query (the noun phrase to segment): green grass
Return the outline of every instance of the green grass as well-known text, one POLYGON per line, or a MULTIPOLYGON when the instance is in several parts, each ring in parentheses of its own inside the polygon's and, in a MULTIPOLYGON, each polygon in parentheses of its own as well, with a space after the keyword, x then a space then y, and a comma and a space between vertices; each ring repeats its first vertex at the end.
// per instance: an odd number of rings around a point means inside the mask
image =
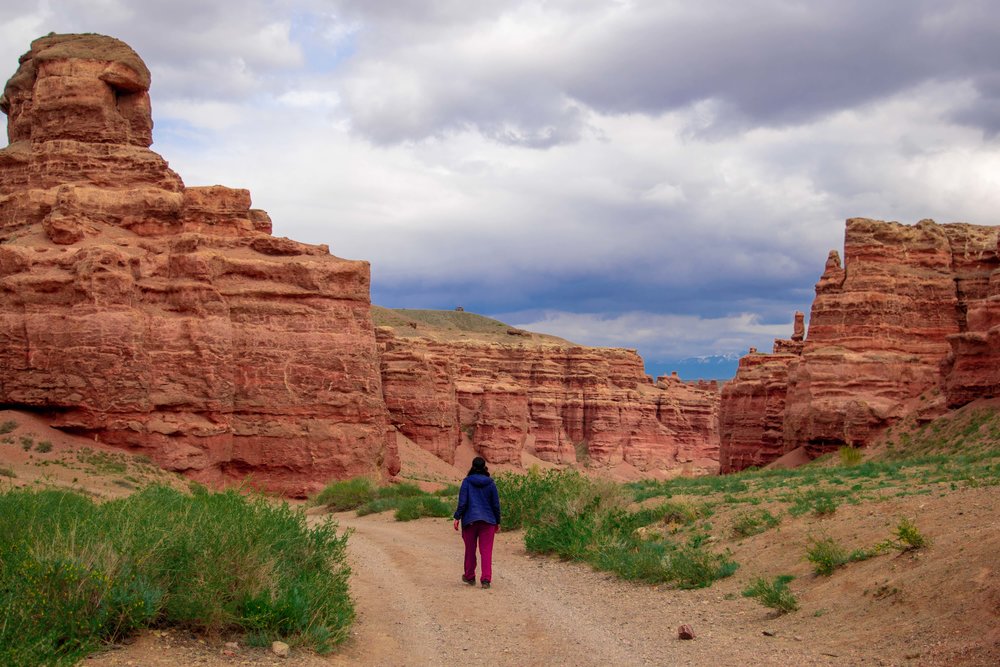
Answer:
POLYGON ((433 494, 421 490, 417 485, 410 483, 400 483, 377 487, 369 478, 360 477, 331 483, 312 499, 313 504, 324 505, 331 511, 340 511, 355 510, 358 516, 395 510, 395 518, 400 521, 408 521, 423 517, 451 517, 454 511, 454 503, 445 500, 444 497, 457 495, 459 489, 452 485, 433 494))
POLYGON ((129 497, 97 505, 81 494, 52 490, 38 491, 16 490, 0 494, 0 665, 71 665, 103 642, 118 640, 143 627, 175 626, 206 633, 241 632, 325 650, 345 638, 354 615, 347 588, 346 534, 337 534, 335 523, 308 529, 304 512, 235 492, 211 493, 199 488, 190 496, 164 486, 151 486, 129 497))
POLYGON ((993 409, 979 408, 981 409, 962 409, 947 417, 917 427, 912 423, 900 425, 895 436, 889 442, 884 457, 888 460, 903 460, 926 456, 945 455, 976 455, 995 451, 997 442, 1000 442, 1000 412, 993 409))
POLYGON ((921 533, 914 523, 909 519, 905 517, 901 519, 892 533, 892 537, 879 545, 882 548, 894 548, 900 551, 913 551, 929 547, 931 544, 931 540, 921 533))
POLYGON ((453 497, 457 497, 460 492, 460 487, 453 484, 449 484, 443 488, 433 492, 432 495, 438 496, 453 497))
POLYGON ((795 578, 790 575, 780 575, 770 582, 763 578, 757 578, 741 593, 745 597, 753 598, 766 607, 776 610, 780 614, 788 613, 797 610, 799 606, 796 598, 788 587, 789 583, 795 578))
POLYGON ((743 511, 734 518, 732 526, 732 534, 736 537, 746 537, 762 533, 771 528, 773 528, 780 524, 780 516, 776 516, 766 509, 755 509, 743 511))
POLYGON ((865 560, 877 554, 879 550, 865 549, 857 549, 850 552, 830 537, 819 538, 811 537, 805 558, 813 565, 813 572, 818 575, 829 576, 838 568, 848 563, 865 560))
POLYGON ((697 521, 707 515, 707 510, 685 503, 669 502, 636 511, 630 509, 631 500, 626 487, 606 481, 590 479, 574 471, 531 471, 524 475, 503 474, 496 477, 504 514, 504 525, 510 528, 525 527, 524 544, 530 552, 555 555, 563 559, 586 562, 599 569, 612 572, 625 579, 670 584, 679 588, 696 588, 708 586, 716 580, 732 575, 738 566, 726 553, 716 553, 706 549, 697 521), (676 532, 687 531, 691 537, 686 543, 665 534, 671 525, 676 532))
POLYGON ((129 465, 129 458, 126 454, 119 452, 107 452, 98 450, 94 450, 85 447, 77 450, 76 457, 83 466, 93 472, 101 474, 123 474, 127 472, 129 465))
POLYGON ((357 515, 361 516, 395 510, 394 518, 400 521, 408 521, 424 517, 451 517, 454 512, 454 503, 447 503, 439 497, 428 494, 417 496, 393 496, 374 499, 357 508, 357 515))
POLYGON ((325 505, 329 511, 334 512, 356 509, 369 502, 375 498, 375 486, 371 479, 364 477, 359 477, 346 480, 333 482, 320 491, 312 502, 317 505, 325 505))
POLYGON ((852 466, 860 464, 863 460, 863 454, 860 449, 853 447, 845 446, 838 449, 838 454, 841 465, 848 466, 852 466))
POLYGON ((448 503, 437 497, 427 495, 416 497, 400 497, 396 499, 396 510, 394 516, 397 521, 408 521, 424 517, 435 517, 442 518, 451 517, 454 512, 454 505, 448 503))
POLYGON ((865 560, 879 555, 891 549, 895 549, 904 552, 930 547, 931 541, 923 535, 912 521, 904 517, 899 522, 889 538, 869 548, 862 548, 849 551, 830 537, 820 538, 811 537, 805 558, 813 565, 813 572, 818 575, 829 576, 838 568, 850 563, 865 560))

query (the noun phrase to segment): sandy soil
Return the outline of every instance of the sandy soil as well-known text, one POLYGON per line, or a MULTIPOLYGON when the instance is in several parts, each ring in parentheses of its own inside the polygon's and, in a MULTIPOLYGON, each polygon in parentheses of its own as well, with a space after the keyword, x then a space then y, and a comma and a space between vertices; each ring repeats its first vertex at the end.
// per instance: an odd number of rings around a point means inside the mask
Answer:
MULTIPOLYGON (((164 667, 178 665, 291 665, 307 667, 338 665, 816 665, 1000 665, 1000 492, 999 488, 937 484, 910 495, 839 507, 832 517, 786 517, 779 527, 743 540, 729 537, 729 527, 742 506, 720 506, 711 518, 714 547, 731 551, 739 572, 705 590, 687 591, 624 582, 589 567, 526 554, 522 532, 502 532, 497 536, 493 589, 470 588, 460 581, 462 542, 448 520, 428 519, 399 524, 389 513, 359 518, 349 513, 334 517, 353 532, 349 544, 358 617, 350 639, 333 655, 321 656, 294 647, 289 658, 278 658, 266 648, 224 645, 234 637, 198 637, 179 629, 148 631, 81 662, 86 667, 164 667), (906 554, 891 553, 841 568, 829 577, 814 576, 803 556, 810 536, 830 536, 849 548, 868 547, 886 538, 901 516, 911 517, 934 544, 928 549, 906 554), (801 610, 781 617, 739 594, 753 578, 795 574, 791 587, 801 603, 801 610), (689 623, 698 637, 691 642, 677 639, 677 627, 689 623)), ((157 479, 182 486, 184 481, 100 444, 59 433, 25 413, 0 412, 0 421, 15 419, 19 426, 0 447, 0 466, 16 475, 0 477, 0 486, 65 486, 106 498, 130 492, 133 486, 157 479), (28 434, 36 444, 27 452, 19 443, 28 434), (52 450, 39 453, 37 442, 51 441, 52 450)), ((404 456, 405 470, 438 486, 458 480, 462 471, 408 450, 404 456)), ((310 521, 324 520, 317 510, 310 510, 310 521)))
MULTIPOLYGON (((939 496, 911 496, 872 505, 844 507, 829 519, 796 519, 764 534, 718 546, 731 549, 741 567, 736 575, 703 590, 687 591, 624 582, 585 566, 527 554, 521 531, 497 535, 493 587, 486 591, 460 582, 462 545, 449 520, 427 519, 399 524, 388 513, 359 518, 349 513, 335 515, 342 527, 353 530, 349 546, 358 616, 350 639, 332 656, 318 656, 298 649, 284 661, 261 649, 243 648, 225 654, 224 638, 202 640, 180 632, 144 634, 134 643, 86 660, 86 667, 164 666, 178 664, 237 665, 619 665, 996 665, 1000 659, 1000 590, 996 580, 1000 539, 996 488, 975 488, 939 496), (899 515, 915 515, 935 545, 923 552, 885 555, 840 569, 831 578, 812 575, 802 557, 808 534, 832 535, 849 546, 869 544, 884 538, 899 515), (753 577, 796 574, 792 587, 803 608, 781 617, 738 594, 753 577), (698 637, 691 642, 677 639, 677 627, 689 623, 698 637)), ((712 517, 723 526, 728 516, 712 517)))
POLYGON ((761 634, 771 626, 759 607, 743 599, 728 599, 717 590, 685 592, 624 583, 587 567, 527 555, 520 532, 497 535, 493 587, 488 591, 461 583, 461 541, 447 520, 424 520, 402 524, 385 515, 361 518, 340 514, 341 525, 355 530, 350 542, 359 617, 352 639, 330 663, 337 665, 709 665, 732 664, 807 665, 864 664, 863 656, 830 649, 783 632, 772 637, 761 634), (698 638, 693 641, 677 640, 677 627, 684 622, 693 626, 698 638))

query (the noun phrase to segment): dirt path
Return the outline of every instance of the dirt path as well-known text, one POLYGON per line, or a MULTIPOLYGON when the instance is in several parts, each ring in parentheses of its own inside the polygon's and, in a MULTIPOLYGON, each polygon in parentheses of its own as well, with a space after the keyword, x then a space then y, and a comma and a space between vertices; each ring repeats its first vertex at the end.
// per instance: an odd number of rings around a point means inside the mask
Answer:
POLYGON ((806 637, 762 634, 770 628, 767 611, 750 601, 714 590, 679 591, 622 582, 586 567, 527 555, 521 532, 497 534, 493 588, 487 591, 460 582, 462 543, 448 521, 428 519, 406 523, 394 522, 389 514, 359 518, 344 513, 336 517, 342 526, 354 529, 349 545, 353 570, 352 587, 359 615, 350 641, 329 661, 336 665, 692 665, 811 665, 878 664, 864 656, 824 647, 806 637), (693 641, 677 640, 677 627, 683 623, 692 625, 698 637, 693 641))

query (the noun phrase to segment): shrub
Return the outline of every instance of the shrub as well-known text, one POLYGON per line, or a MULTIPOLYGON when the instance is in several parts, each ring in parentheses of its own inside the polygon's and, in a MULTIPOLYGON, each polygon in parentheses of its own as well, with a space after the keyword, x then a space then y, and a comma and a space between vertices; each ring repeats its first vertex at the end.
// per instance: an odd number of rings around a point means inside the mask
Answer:
POLYGON ((746 537, 762 533, 769 529, 778 526, 781 520, 780 517, 776 517, 767 510, 763 509, 756 509, 742 512, 737 515, 734 519, 732 527, 732 534, 736 537, 746 537))
POLYGON ((893 533, 895 540, 890 540, 893 546, 901 551, 907 551, 920 549, 930 546, 931 542, 928 538, 921 533, 912 521, 905 517, 901 519, 893 533))
POLYGON ((49 441, 42 441, 37 444, 35 448, 37 452, 44 453, 49 453, 52 449, 52 443, 49 441))
POLYGON ((836 510, 838 505, 835 499, 831 495, 817 497, 813 503, 813 513, 817 516, 825 516, 832 515, 836 510))
POLYGON ((836 569, 850 562, 865 560, 876 554, 877 550, 860 549, 849 552, 832 538, 828 537, 820 539, 811 537, 806 557, 809 562, 813 564, 814 574, 828 576, 836 569))
POLYGON ((796 598, 788 587, 788 583, 795 578, 790 575, 780 575, 770 582, 763 578, 757 578, 742 592, 743 596, 755 599, 761 604, 782 614, 797 610, 799 606, 796 598))
POLYGON ((403 483, 381 488, 375 491, 376 497, 357 508, 357 515, 360 516, 392 510, 396 510, 395 515, 396 520, 407 521, 423 517, 450 517, 453 513, 453 507, 447 503, 441 498, 423 491, 414 484, 403 483))
POLYGON ((5 477, 14 478, 17 476, 13 469, 6 467, 0 467, 0 475, 5 477))
POLYGON ((597 535, 597 517, 593 507, 585 507, 579 512, 569 507, 551 507, 544 519, 527 527, 524 538, 526 549, 531 552, 554 554, 566 560, 583 560, 595 543, 597 535))
POLYGON ((429 495, 415 484, 403 482, 378 488, 376 492, 376 497, 381 498, 400 498, 422 496, 429 495))
POLYGON ((334 482, 328 485, 312 500, 315 505, 325 505, 331 512, 343 511, 355 509, 375 498, 375 488, 371 479, 364 477, 359 477, 346 480, 334 482))
POLYGON ((34 438, 30 435, 24 435, 19 438, 20 445, 24 451, 29 451, 34 445, 34 438))
POLYGON ((813 564, 813 569, 815 574, 828 576, 836 569, 847 562, 847 551, 832 538, 810 538, 810 543, 806 557, 809 562, 813 564))
MULTIPOLYGON (((652 513, 660 521, 667 524, 673 523, 677 524, 688 525, 693 523, 703 516, 703 512, 698 508, 688 503, 668 501, 652 509, 652 513)), ((637 514, 642 515, 642 510, 637 514)))
POLYGON ((532 467, 526 474, 500 473, 495 477, 503 513, 502 523, 506 529, 518 529, 540 521, 543 517, 543 506, 547 507, 578 500, 591 483, 577 471, 548 470, 541 473, 537 467, 532 467))
POLYGON ((365 516, 371 514, 384 512, 397 507, 398 503, 398 499, 386 498, 374 499, 358 507, 356 511, 357 516, 365 516))
POLYGON ((303 512, 256 497, 245 497, 234 491, 187 496, 167 487, 153 486, 129 497, 96 505, 81 494, 63 491, 11 491, 0 495, 0 664, 72 664, 101 642, 119 639, 138 627, 175 625, 206 632, 239 631, 305 643, 320 651, 345 638, 354 613, 347 591, 346 534, 338 536, 331 521, 309 530, 303 512))
POLYGON ((838 449, 838 455, 842 466, 854 466, 860 464, 863 460, 863 454, 860 449, 850 446, 843 446, 838 449))
POLYGON ((11 432, 17 428, 17 422, 12 420, 8 420, 0 423, 0 435, 6 434, 11 432))
POLYGON ((445 497, 450 496, 455 496, 457 497, 460 492, 460 487, 456 485, 452 484, 448 484, 445 488, 435 491, 432 495, 445 497))
POLYGON ((709 587, 715 580, 731 576, 738 568, 738 564, 728 558, 728 555, 715 554, 698 547, 686 546, 670 553, 668 568, 671 574, 671 578, 679 588, 686 589, 709 587))
POLYGON ((620 485, 600 480, 591 480, 572 471, 539 473, 535 470, 521 477, 503 475, 498 478, 504 510, 504 524, 508 525, 509 507, 513 506, 525 528, 525 546, 530 552, 555 554, 563 559, 584 561, 624 578, 654 583, 671 583, 684 589, 708 586, 716 579, 731 575, 738 566, 725 556, 712 553, 702 548, 698 539, 685 546, 679 546, 658 533, 646 538, 639 535, 639 528, 656 522, 692 525, 703 512, 689 504, 668 502, 655 507, 632 512, 627 509, 628 499, 620 485))
POLYGON ((449 505, 439 498, 431 496, 420 496, 418 497, 405 497, 398 499, 398 506, 394 516, 397 521, 408 521, 424 517, 451 517, 454 511, 449 505))

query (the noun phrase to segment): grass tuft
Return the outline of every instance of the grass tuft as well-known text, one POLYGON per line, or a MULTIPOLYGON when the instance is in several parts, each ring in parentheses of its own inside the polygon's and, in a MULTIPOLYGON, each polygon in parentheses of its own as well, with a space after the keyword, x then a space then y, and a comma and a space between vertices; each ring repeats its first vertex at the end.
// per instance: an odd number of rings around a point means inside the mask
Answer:
POLYGON ((838 454, 841 465, 846 466, 854 466, 860 464, 863 460, 863 454, 861 449, 849 446, 839 447, 838 454))
POLYGON ((780 575, 770 582, 763 578, 757 578, 742 592, 742 596, 756 599, 760 604, 777 611, 780 615, 797 610, 799 606, 796 598, 787 585, 795 578, 790 575, 780 575))
POLYGON ((811 537, 806 556, 807 560, 813 564, 813 570, 816 575, 829 576, 838 568, 851 562, 866 560, 877 554, 879 549, 860 549, 849 551, 830 537, 820 538, 811 537))
POLYGON ((351 510, 356 509, 375 498, 375 486, 371 479, 364 477, 359 477, 346 480, 333 482, 320 491, 312 502, 317 505, 325 505, 329 511, 334 512, 351 510))
POLYGON ((931 540, 921 533, 914 523, 909 519, 905 517, 900 520, 892 534, 895 539, 891 539, 885 544, 901 551, 910 551, 917 550, 931 546, 931 540))
POLYGON ((448 503, 437 497, 426 495, 414 497, 402 497, 397 499, 397 506, 394 516, 397 521, 409 521, 424 517, 433 517, 444 518, 452 516, 454 510, 448 503))
POLYGON ((776 516, 764 509, 754 509, 741 512, 734 519, 732 527, 732 534, 736 537, 746 537, 762 533, 769 529, 778 526, 781 520, 780 516, 776 516))

